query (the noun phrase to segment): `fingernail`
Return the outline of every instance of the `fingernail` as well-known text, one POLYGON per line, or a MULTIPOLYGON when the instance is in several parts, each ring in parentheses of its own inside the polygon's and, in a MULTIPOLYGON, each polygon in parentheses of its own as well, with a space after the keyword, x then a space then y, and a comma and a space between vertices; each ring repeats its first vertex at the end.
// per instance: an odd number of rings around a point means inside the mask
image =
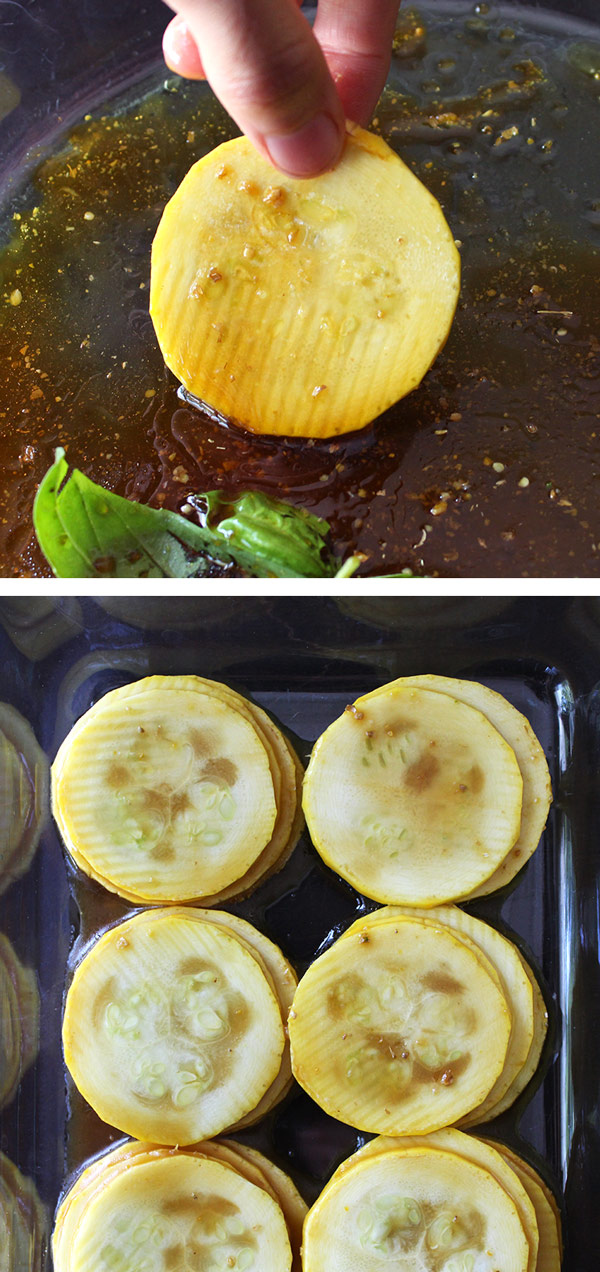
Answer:
POLYGON ((191 31, 183 19, 176 17, 168 24, 163 37, 163 54, 168 67, 176 73, 188 78, 204 79, 204 72, 197 46, 191 31))
POLYGON ((340 156, 344 140, 344 136, 330 115, 320 113, 295 133, 265 137, 264 141, 273 164, 282 171, 297 177, 306 177, 313 176, 332 168, 340 156))

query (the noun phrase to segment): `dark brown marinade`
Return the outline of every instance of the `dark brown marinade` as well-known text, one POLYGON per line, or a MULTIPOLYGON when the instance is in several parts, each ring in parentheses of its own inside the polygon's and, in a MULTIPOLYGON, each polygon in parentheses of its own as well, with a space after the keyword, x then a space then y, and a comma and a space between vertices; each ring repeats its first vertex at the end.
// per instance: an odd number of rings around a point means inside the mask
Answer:
POLYGON ((5 577, 49 574, 32 537, 31 508, 36 488, 60 443, 70 461, 106 487, 139 500, 179 511, 189 494, 221 486, 233 496, 250 487, 287 499, 329 519, 336 554, 365 553, 364 575, 407 569, 429 576, 599 576, 600 568, 600 43, 569 32, 545 32, 480 11, 454 19, 406 12, 396 40, 392 75, 374 124, 440 198, 462 249, 464 280, 460 306, 448 344, 422 385, 366 430, 329 443, 273 441, 223 427, 181 401, 158 352, 147 310, 150 244, 162 207, 194 160, 231 134, 231 125, 204 86, 154 79, 141 101, 83 121, 61 152, 46 159, 5 215, 4 246, 0 259, 0 572, 5 577))

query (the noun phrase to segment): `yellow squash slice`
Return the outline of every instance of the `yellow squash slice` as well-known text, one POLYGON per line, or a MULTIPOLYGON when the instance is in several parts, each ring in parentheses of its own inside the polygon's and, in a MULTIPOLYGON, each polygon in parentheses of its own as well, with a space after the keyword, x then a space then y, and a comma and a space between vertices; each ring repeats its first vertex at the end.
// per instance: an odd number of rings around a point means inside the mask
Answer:
MULTIPOLYGON (((289 1177, 260 1153, 231 1141, 214 1140, 204 1141, 186 1149, 175 1150, 129 1140, 96 1159, 79 1174, 64 1196, 58 1209, 52 1242, 55 1272, 70 1272, 70 1253, 79 1224, 93 1198, 102 1190, 107 1188, 124 1172, 140 1165, 185 1155, 201 1160, 208 1159, 223 1163, 235 1171, 252 1185, 265 1191, 280 1208, 287 1228, 293 1259, 292 1272, 301 1272, 300 1251, 302 1225, 307 1208, 289 1177)), ((241 1264, 224 1263, 225 1269, 245 1266, 243 1258, 241 1264)), ((234 1258, 233 1251, 225 1257, 234 1258)), ((157 1208, 157 1219, 161 1211, 157 1208)))
POLYGON ((269 1188, 275 1195, 281 1207, 288 1229, 293 1256, 292 1272, 299 1272, 301 1267, 300 1254, 303 1224, 308 1210, 307 1205, 288 1175, 256 1149, 233 1141, 225 1140, 223 1144, 235 1150, 239 1163, 237 1167, 243 1174, 249 1167, 260 1170, 269 1188))
POLYGON ((377 1272, 384 1267, 415 1269, 426 1272, 529 1272, 530 1256, 528 1241, 514 1200, 488 1169, 452 1152, 421 1146, 354 1159, 354 1164, 331 1180, 308 1214, 304 1229, 303 1256, 304 1272, 377 1272))
POLYGON ((64 1194, 57 1209, 52 1237, 52 1248, 54 1272, 68 1268, 68 1254, 76 1228, 89 1200, 96 1188, 99 1179, 105 1187, 125 1162, 132 1164, 134 1158, 161 1154, 167 1151, 163 1147, 132 1140, 126 1140, 96 1158, 77 1175, 64 1194))
POLYGON ((560 1213, 554 1196, 549 1188, 529 1163, 520 1158, 516 1153, 505 1145, 494 1141, 487 1141, 504 1159, 510 1165, 528 1194, 534 1207, 539 1235, 539 1247, 536 1268, 536 1272, 560 1272, 562 1261, 562 1245, 560 1213))
POLYGON ((116 691, 122 700, 140 691, 141 686, 156 689, 179 689, 213 694, 238 711, 253 724, 267 752, 276 796, 277 814, 271 838, 261 853, 242 877, 216 893, 202 898, 205 904, 217 905, 233 897, 244 896, 265 879, 267 875, 282 868, 297 843, 303 824, 301 793, 304 771, 290 744, 265 711, 226 685, 202 677, 189 675, 150 676, 116 691))
POLYGON ((301 1260, 300 1256, 303 1224, 308 1208, 292 1181, 284 1172, 257 1150, 228 1139, 206 1141, 194 1146, 193 1151, 226 1162, 252 1183, 265 1189, 281 1208, 287 1227, 292 1253, 292 1272, 301 1272, 301 1260))
MULTIPOLYGON (((430 689, 459 700, 481 711, 514 751, 523 779, 523 789, 520 834, 515 844, 495 872, 469 895, 473 897, 487 894, 506 885, 524 865, 536 849, 546 822, 552 796, 550 777, 543 749, 527 719, 501 695, 488 687, 476 682, 432 675, 403 677, 391 683, 399 687, 413 687, 430 689)), ((390 686, 386 685, 374 692, 386 693, 390 686)))
POLYGON ((516 947, 493 927, 479 919, 467 914, 456 906, 445 906, 428 910, 425 914, 416 907, 385 907, 353 923, 341 939, 357 933, 368 934, 382 923, 404 915, 419 917, 424 921, 447 926, 468 945, 474 945, 484 952, 498 974, 502 990, 509 1004, 512 1023, 510 1039, 503 1069, 484 1101, 462 1121, 465 1126, 488 1120, 491 1112, 504 1097, 527 1060, 534 1036, 534 1009, 532 981, 526 970, 523 959, 516 947))
POLYGON ((447 339, 459 295, 460 263, 452 235, 437 201, 381 138, 349 124, 344 156, 336 169, 313 180, 300 180, 275 172, 244 136, 223 144, 194 165, 164 211, 153 245, 150 310, 165 362, 189 392, 226 417, 257 433, 324 438, 361 428, 418 385, 447 339))
MULTIPOLYGON (((337 1178, 366 1158, 388 1153, 394 1156, 410 1148, 435 1148, 453 1154, 487 1170, 504 1189, 514 1203, 527 1239, 529 1249, 528 1272, 539 1272, 537 1265, 539 1238, 536 1210, 528 1192, 502 1151, 502 1146, 478 1139, 453 1128, 447 1128, 422 1136, 408 1136, 400 1138, 378 1136, 366 1144, 340 1166, 331 1179, 337 1178)), ((440 1226, 438 1245, 440 1253, 445 1250, 447 1256, 452 1257, 453 1243, 456 1239, 458 1230, 454 1216, 448 1216, 449 1224, 440 1226)))
POLYGON ((140 913, 104 934, 90 949, 77 968, 66 998, 63 1031, 65 1061, 79 1090, 103 1120, 136 1137, 164 1144, 189 1144, 220 1132, 254 1109, 280 1071, 285 1039, 280 1006, 258 959, 236 937, 213 922, 202 922, 190 911, 151 910, 140 913))
POLYGON ((231 1269, 236 1272, 290 1272, 291 1252, 286 1224, 279 1206, 263 1189, 251 1183, 225 1163, 192 1154, 174 1153, 146 1159, 140 1156, 126 1169, 120 1170, 104 1187, 100 1184, 90 1198, 73 1235, 68 1262, 69 1272, 113 1272, 116 1266, 124 1272, 137 1272, 146 1265, 160 1269, 195 1267, 231 1269))
POLYGON ((494 872, 519 837, 523 780, 513 751, 480 711, 445 695, 420 688, 391 687, 362 698, 331 724, 315 745, 305 779, 304 810, 313 842, 326 863, 363 893, 379 901, 428 907, 467 895, 494 872))
POLYGON ((518 1097, 525 1089, 538 1070, 548 1028, 548 1012, 545 1000, 535 974, 525 958, 519 953, 523 968, 529 978, 533 995, 533 1036, 530 1048, 523 1066, 516 1074, 504 1095, 486 1109, 486 1119, 490 1120, 498 1116, 513 1104, 518 1097))
POLYGON ((293 1072, 299 1083, 328 1113, 360 1129, 395 1135, 426 1132, 453 1123, 483 1101, 504 1066, 511 1027, 510 1011, 496 975, 482 951, 469 947, 443 926, 404 917, 340 939, 313 963, 299 983, 289 1020, 293 1072))
POLYGON ((293 1081, 292 1075, 289 1042, 287 1035, 287 1021, 297 984, 297 976, 279 948, 250 923, 239 917, 219 910, 199 909, 178 910, 173 906, 161 913, 170 919, 176 913, 187 919, 193 918, 200 922, 214 923, 231 934, 248 949, 262 969, 278 1002, 285 1035, 285 1044, 278 1073, 256 1107, 230 1127, 232 1131, 241 1129, 258 1121, 286 1095, 293 1081))
POLYGON ((53 811, 68 849, 86 871, 110 888, 131 899, 158 902, 164 900, 194 900, 215 892, 243 876, 270 840, 278 811, 268 754, 252 723, 216 695, 142 684, 138 692, 123 697, 118 690, 108 694, 77 723, 61 747, 53 766, 53 811))

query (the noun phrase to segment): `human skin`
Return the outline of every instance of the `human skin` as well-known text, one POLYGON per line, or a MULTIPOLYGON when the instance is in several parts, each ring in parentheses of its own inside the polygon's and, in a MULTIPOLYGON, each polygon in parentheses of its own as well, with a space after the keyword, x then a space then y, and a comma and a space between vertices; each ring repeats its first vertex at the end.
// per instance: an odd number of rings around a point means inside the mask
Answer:
POLYGON ((346 118, 364 126, 368 123, 387 77, 399 0, 320 0, 312 29, 300 9, 300 0, 165 0, 176 14, 166 29, 162 48, 169 68, 187 78, 206 79, 233 119, 264 156, 282 171, 297 177, 311 177, 335 166, 343 148, 346 118))

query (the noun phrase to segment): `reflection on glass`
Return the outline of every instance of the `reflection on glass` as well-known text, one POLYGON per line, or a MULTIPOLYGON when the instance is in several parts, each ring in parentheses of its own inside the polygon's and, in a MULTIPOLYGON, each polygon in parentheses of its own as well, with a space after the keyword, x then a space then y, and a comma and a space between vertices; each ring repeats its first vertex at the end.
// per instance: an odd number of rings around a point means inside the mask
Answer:
POLYGON ((3 1272, 43 1272, 47 1268, 48 1218, 32 1180, 25 1178, 8 1157, 0 1153, 0 1267, 3 1272))
POLYGON ((23 967, 11 943, 5 935, 0 934, 0 1108, 10 1103, 14 1097, 21 1077, 35 1059, 39 1048, 39 1023, 40 1005, 36 974, 33 969, 23 967))
POLYGON ((210 597, 202 598, 169 596, 167 605, 164 597, 132 597, 111 596, 98 598, 99 605, 114 618, 145 630, 184 630, 213 628, 232 620, 239 620, 242 614, 245 621, 263 606, 262 599, 245 596, 242 605, 237 597, 216 598, 210 597))
POLYGON ((415 629, 428 628, 450 628, 457 629, 496 618, 513 603, 510 597, 454 598, 413 597, 391 598, 383 595, 347 598, 335 598, 335 602, 341 613, 369 624, 388 630, 411 632, 415 629))
POLYGON ((0 621, 10 639, 17 649, 33 661, 42 660, 80 632, 83 627, 81 606, 75 598, 26 597, 22 598, 9 597, 0 600, 0 621))
POLYGON ((16 879, 26 871, 33 857, 47 815, 48 799, 48 762, 36 739, 31 727, 15 708, 5 703, 0 703, 0 895, 16 879))

